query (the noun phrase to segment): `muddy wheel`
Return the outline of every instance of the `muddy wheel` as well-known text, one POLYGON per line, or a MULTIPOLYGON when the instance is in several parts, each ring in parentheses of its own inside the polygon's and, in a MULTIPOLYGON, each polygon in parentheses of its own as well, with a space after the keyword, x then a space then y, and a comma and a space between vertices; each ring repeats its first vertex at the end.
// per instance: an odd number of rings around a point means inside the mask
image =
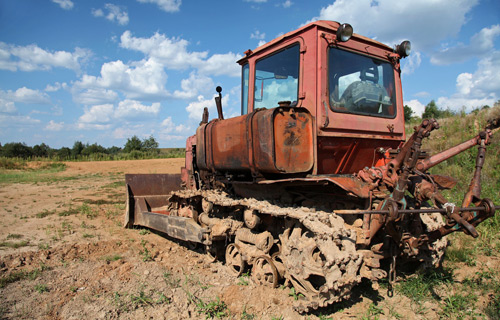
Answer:
POLYGON ((242 274, 245 268, 246 264, 238 248, 235 244, 229 244, 226 249, 225 260, 226 258, 226 265, 229 267, 230 271, 238 277, 242 274))
POLYGON ((279 257, 283 264, 285 272, 285 278, 294 287, 297 294, 301 294, 302 298, 297 301, 294 308, 301 313, 329 305, 342 299, 347 299, 353 286, 360 282, 359 268, 362 262, 362 256, 356 252, 355 243, 355 236, 351 231, 344 228, 344 222, 338 217, 331 215, 323 214, 311 219, 305 219, 300 222, 292 222, 280 237, 282 246, 279 257))
POLYGON ((278 278, 279 276, 276 268, 274 264, 270 258, 266 256, 261 256, 254 260, 254 261, 251 273, 251 279, 258 285, 268 286, 273 288, 277 287, 278 283, 278 278))
POLYGON ((224 258, 224 243, 220 241, 215 241, 210 245, 206 245, 205 248, 205 253, 208 262, 222 261, 224 258))

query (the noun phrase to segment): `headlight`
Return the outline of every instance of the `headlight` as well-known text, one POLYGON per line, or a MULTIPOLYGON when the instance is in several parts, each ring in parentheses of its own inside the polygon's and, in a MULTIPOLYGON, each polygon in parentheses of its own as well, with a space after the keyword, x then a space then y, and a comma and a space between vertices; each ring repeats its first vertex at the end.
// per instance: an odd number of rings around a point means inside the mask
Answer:
POLYGON ((400 44, 396 46, 395 51, 397 53, 403 58, 405 58, 410 55, 411 51, 411 42, 407 40, 405 40, 400 44))
POLYGON ((353 33, 353 29, 351 25, 346 23, 342 24, 341 24, 337 30, 336 35, 337 41, 344 42, 348 41, 351 37, 353 33))

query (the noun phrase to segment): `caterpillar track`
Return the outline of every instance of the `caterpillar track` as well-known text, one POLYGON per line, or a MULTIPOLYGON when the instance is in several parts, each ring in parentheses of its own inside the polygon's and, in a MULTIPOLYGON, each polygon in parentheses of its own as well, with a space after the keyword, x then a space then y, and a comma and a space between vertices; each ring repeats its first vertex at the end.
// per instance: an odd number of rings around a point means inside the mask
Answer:
POLYGON ((220 250, 220 241, 226 244, 226 263, 236 275, 241 274, 246 265, 252 265, 251 276, 253 281, 262 285, 276 286, 281 279, 292 285, 297 295, 302 295, 295 306, 298 311, 303 312, 325 306, 349 297, 352 287, 361 281, 359 272, 363 257, 356 249, 356 232, 346 228, 342 218, 334 214, 303 207, 282 207, 264 200, 250 199, 236 199, 221 191, 198 191, 186 190, 173 192, 169 201, 175 209, 170 213, 180 212, 187 207, 194 211, 201 208, 198 219, 207 230, 204 241, 212 251, 220 250), (252 226, 251 217, 259 219, 260 223, 252 226))

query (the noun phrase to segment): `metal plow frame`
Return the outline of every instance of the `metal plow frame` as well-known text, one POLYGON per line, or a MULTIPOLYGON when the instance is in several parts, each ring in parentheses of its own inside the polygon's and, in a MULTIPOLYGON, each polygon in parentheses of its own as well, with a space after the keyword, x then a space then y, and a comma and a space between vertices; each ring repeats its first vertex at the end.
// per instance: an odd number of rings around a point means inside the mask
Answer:
POLYGON ((191 218, 182 217, 171 215, 167 208, 169 203, 170 193, 181 189, 181 174, 126 174, 125 178, 127 190, 127 199, 124 226, 130 228, 137 226, 144 226, 167 234, 172 237, 187 241, 198 242, 202 242, 204 230, 191 218))

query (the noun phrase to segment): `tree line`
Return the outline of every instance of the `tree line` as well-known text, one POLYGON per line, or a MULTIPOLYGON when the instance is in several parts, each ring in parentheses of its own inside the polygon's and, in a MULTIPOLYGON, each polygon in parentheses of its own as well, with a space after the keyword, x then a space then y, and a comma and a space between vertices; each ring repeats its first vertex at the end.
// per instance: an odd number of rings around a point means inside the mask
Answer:
POLYGON ((160 151, 158 142, 152 135, 142 140, 135 135, 128 139, 123 148, 115 146, 106 148, 96 143, 92 144, 76 141, 71 148, 67 147, 63 147, 59 149, 49 147, 46 143, 37 144, 32 147, 27 145, 23 142, 15 142, 5 143, 4 145, 0 144, 0 156, 10 158, 20 158, 24 159, 43 158, 48 158, 60 160, 86 160, 84 159, 99 160, 116 159, 118 158, 129 159, 151 158, 159 155, 160 151))
MULTIPOLYGON (((436 102, 432 99, 425 107, 422 117, 414 116, 414 111, 407 105, 404 106, 404 117, 406 123, 410 122, 414 120, 425 119, 429 119, 433 118, 435 119, 451 117, 459 114, 466 113, 463 111, 455 111, 448 109, 443 109, 437 106, 436 102)), ((488 109, 491 107, 487 105, 485 105, 480 108, 476 108, 471 112, 476 114, 479 110, 488 109)), ((495 105, 500 104, 500 100, 495 103, 495 105)))

